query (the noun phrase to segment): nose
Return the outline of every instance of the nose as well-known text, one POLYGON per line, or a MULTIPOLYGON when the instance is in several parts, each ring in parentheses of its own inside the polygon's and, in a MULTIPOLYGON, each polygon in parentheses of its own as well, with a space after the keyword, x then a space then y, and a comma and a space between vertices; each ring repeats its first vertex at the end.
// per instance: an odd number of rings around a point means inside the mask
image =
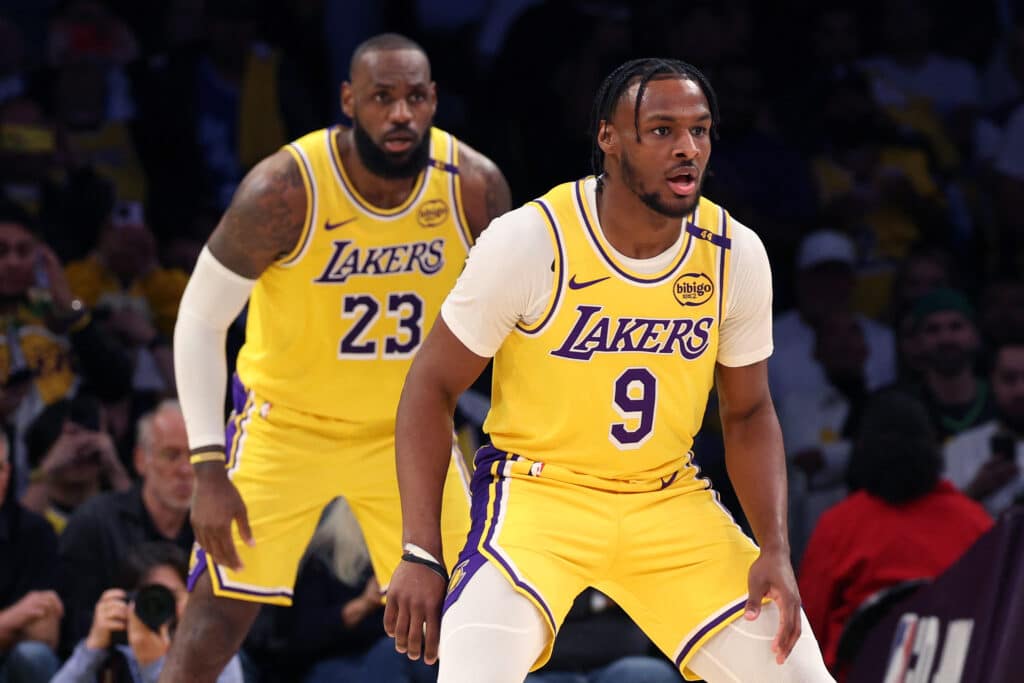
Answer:
POLYGON ((412 118, 412 112, 407 102, 403 99, 396 100, 389 113, 390 114, 389 118, 392 123, 399 124, 408 124, 412 118))
POLYGON ((700 152, 692 133, 688 130, 684 130, 676 139, 673 154, 678 159, 692 160, 696 159, 700 152))

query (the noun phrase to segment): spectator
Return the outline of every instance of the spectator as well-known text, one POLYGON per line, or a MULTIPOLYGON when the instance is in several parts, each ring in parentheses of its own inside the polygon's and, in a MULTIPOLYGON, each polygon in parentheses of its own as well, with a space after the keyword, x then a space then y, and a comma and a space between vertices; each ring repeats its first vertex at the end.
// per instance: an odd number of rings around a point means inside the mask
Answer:
POLYGON ((945 447, 946 472, 950 480, 967 495, 983 504, 991 514, 996 515, 1013 503, 1014 499, 1024 491, 1024 478, 1021 474, 1024 463, 1024 339, 1004 341, 995 351, 991 379, 996 411, 995 418, 963 432, 950 440, 945 447))
POLYGON ((994 417, 995 407, 990 386, 984 378, 976 374, 974 363, 980 347, 980 338, 974 319, 974 311, 966 297, 956 290, 945 288, 934 291, 919 300, 913 310, 914 329, 922 366, 921 381, 908 387, 907 391, 922 401, 930 413, 940 442, 986 421, 994 417))
POLYGON ((46 406, 73 394, 78 383, 87 386, 99 399, 106 400, 126 394, 130 386, 130 366, 122 348, 97 325, 81 301, 73 297, 62 268, 54 253, 34 235, 32 220, 16 206, 0 202, 0 382, 17 387, 16 391, 25 397, 15 406, 0 400, 0 410, 7 410, 6 421, 15 431, 14 458, 19 479, 15 485, 19 494, 26 488, 29 469, 24 444, 25 435, 30 424, 46 406))
POLYGON ((103 427, 102 408, 95 398, 81 393, 72 399, 60 401, 46 408, 32 424, 27 433, 28 460, 33 469, 29 485, 22 497, 22 504, 29 509, 43 515, 51 524, 58 535, 62 533, 72 512, 98 493, 104 485, 116 491, 124 491, 132 487, 131 479, 119 459, 112 440, 103 427))
POLYGON ((653 646, 645 635, 619 607, 597 590, 588 588, 576 598, 559 632, 549 662, 540 670, 527 676, 525 683, 681 683, 683 679, 673 665, 663 656, 652 656, 653 646))
POLYGON ((0 680, 9 683, 46 683, 57 669, 59 662, 55 653, 63 607, 55 591, 56 539, 53 531, 44 519, 20 506, 13 496, 12 464, 6 438, 0 438, 0 680))
POLYGON ((436 667, 413 661, 394 650, 394 642, 384 633, 382 592, 369 567, 368 556, 361 534, 349 507, 343 499, 338 499, 328 507, 298 575, 293 605, 290 609, 276 611, 279 629, 286 643, 289 672, 278 672, 283 676, 290 674, 307 683, 326 683, 332 681, 386 681, 390 683, 432 683, 436 678, 436 667), (339 551, 343 544, 359 544, 359 551, 339 551))
POLYGON ((939 480, 942 460, 934 429, 924 409, 911 397, 890 390, 879 395, 867 406, 850 459, 848 474, 851 495, 823 515, 808 544, 799 572, 800 592, 809 621, 822 646, 827 666, 834 667, 839 637, 848 618, 866 598, 881 589, 907 579, 936 577, 952 564, 993 524, 983 508, 956 490, 949 482, 939 480))
MULTIPOLYGON (((94 615, 87 637, 76 646, 72 655, 53 679, 53 683, 95 683, 101 673, 112 672, 114 683, 155 683, 160 673, 175 627, 183 612, 188 599, 185 583, 187 572, 187 556, 179 547, 167 542, 152 542, 133 547, 123 561, 122 578, 118 586, 105 590, 95 605, 94 615), (135 598, 147 590, 152 597, 154 585, 167 589, 168 602, 161 606, 154 597, 142 611, 135 598), (164 618, 156 630, 139 618, 144 610, 156 618, 164 618), (125 642, 117 642, 116 635, 126 633, 125 642), (167 610, 154 609, 154 603, 167 610)), ((241 665, 236 654, 217 679, 218 683, 243 683, 241 665)))
POLYGON ((865 381, 866 343, 855 314, 836 310, 825 315, 817 329, 814 356, 824 371, 826 383, 819 387, 796 392, 781 398, 779 411, 786 449, 792 472, 790 480, 790 545, 793 556, 798 559, 820 515, 827 509, 841 500, 846 495, 845 478, 852 441, 856 436, 867 395, 865 381))
POLYGON ((103 323, 135 356, 134 391, 174 395, 174 380, 170 345, 179 302, 187 281, 187 275, 180 270, 163 268, 158 261, 155 239, 144 219, 142 204, 123 202, 115 205, 101 232, 97 249, 86 258, 70 263, 67 268, 68 280, 73 292, 94 309, 94 313, 103 323))
POLYGON ((102 494, 89 501, 72 516, 59 544, 61 594, 67 607, 63 644, 72 645, 87 634, 94 606, 103 591, 115 583, 117 566, 130 547, 146 541, 171 541, 187 553, 191 550, 193 535, 187 518, 194 482, 192 468, 188 461, 188 449, 183 418, 176 401, 166 401, 138 421, 135 465, 142 482, 126 491, 102 494))
MULTIPOLYGON (((781 400, 794 393, 822 387, 826 381, 821 365, 814 359, 815 327, 819 326, 827 313, 834 311, 851 311, 851 299, 854 283, 855 248, 852 242, 843 234, 829 230, 821 230, 810 234, 802 241, 797 255, 796 308, 778 315, 773 328, 775 353, 769 360, 769 377, 773 396, 781 400)), ((893 381, 895 377, 895 350, 893 334, 888 328, 863 316, 855 316, 867 346, 867 358, 865 364, 865 382, 868 389, 875 389, 893 381)))

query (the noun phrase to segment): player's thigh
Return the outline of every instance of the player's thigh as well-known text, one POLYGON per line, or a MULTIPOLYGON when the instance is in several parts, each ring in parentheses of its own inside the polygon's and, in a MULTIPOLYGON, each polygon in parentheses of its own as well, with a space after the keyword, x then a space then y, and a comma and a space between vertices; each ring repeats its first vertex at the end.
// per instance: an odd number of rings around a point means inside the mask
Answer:
POLYGON ((732 620, 741 615, 747 596, 749 568, 758 555, 757 547, 741 531, 708 490, 674 495, 667 491, 651 495, 647 501, 638 496, 626 503, 636 508, 625 512, 620 552, 607 579, 596 586, 619 604, 681 671, 697 648, 732 620))
POLYGON ((820 650, 805 616, 801 610, 801 635, 784 664, 777 664, 771 646, 778 626, 779 616, 777 606, 773 603, 765 604, 758 619, 751 622, 741 618, 729 624, 695 652, 689 663, 689 669, 709 683, 740 681, 757 681, 765 683, 828 683, 834 680, 826 669, 820 650))
POLYGON ((337 494, 337 473, 331 471, 328 455, 334 446, 330 436, 317 428, 317 421, 279 407, 264 408, 265 402, 250 397, 243 411, 236 414, 228 430, 228 474, 243 500, 254 543, 251 547, 241 540, 237 526, 233 526, 232 534, 243 569, 237 572, 213 564, 201 549, 197 551, 192 573, 195 577, 208 568, 215 592, 219 595, 278 604, 289 604, 298 565, 324 508, 337 494))
POLYGON ((534 604, 514 589, 505 576, 495 566, 485 562, 462 584, 458 599, 449 605, 442 618, 440 639, 438 683, 475 683, 482 681, 497 683, 521 683, 549 644, 550 630, 545 618, 534 604))

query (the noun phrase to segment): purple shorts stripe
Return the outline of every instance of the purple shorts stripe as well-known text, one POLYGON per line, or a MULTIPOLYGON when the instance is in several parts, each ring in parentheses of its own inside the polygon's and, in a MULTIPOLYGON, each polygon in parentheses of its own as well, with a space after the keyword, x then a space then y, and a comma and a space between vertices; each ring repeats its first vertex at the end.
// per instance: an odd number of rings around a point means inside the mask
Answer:
POLYGON ((746 598, 727 607, 715 617, 699 629, 686 643, 675 660, 676 667, 680 668, 682 664, 699 641, 706 635, 738 612, 743 610, 746 603, 746 598))
POLYGON ((475 466, 472 484, 471 525, 466 544, 460 554, 457 568, 462 567, 466 575, 454 587, 446 598, 443 610, 447 610, 459 597, 470 576, 478 570, 488 560, 496 561, 511 578, 517 588, 527 593, 541 606, 553 632, 558 630, 552 613, 543 597, 523 580, 493 544, 497 519, 500 513, 504 492, 502 483, 505 478, 501 473, 501 464, 507 460, 518 460, 519 457, 497 449, 488 444, 478 450, 474 459, 475 466), (492 501, 489 494, 493 483, 496 492, 492 501), (487 556, 480 551, 485 549, 487 556), (484 537, 484 528, 488 531, 484 537))
POLYGON ((189 574, 187 581, 187 591, 192 592, 199 578, 207 568, 207 559, 205 551, 199 547, 196 552, 196 562, 189 574))

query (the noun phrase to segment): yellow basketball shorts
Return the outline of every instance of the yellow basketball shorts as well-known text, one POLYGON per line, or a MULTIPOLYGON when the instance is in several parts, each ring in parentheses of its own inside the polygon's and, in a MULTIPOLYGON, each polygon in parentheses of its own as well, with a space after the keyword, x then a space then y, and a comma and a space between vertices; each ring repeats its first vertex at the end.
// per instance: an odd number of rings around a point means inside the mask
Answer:
POLYGON ((492 563, 542 614, 552 633, 547 647, 532 667, 534 671, 548 661, 555 636, 576 595, 590 585, 615 601, 690 680, 697 678, 685 668, 690 657, 712 636, 742 614, 747 596, 747 573, 759 551, 718 502, 716 493, 694 476, 674 478, 629 491, 585 487, 559 476, 559 469, 486 446, 478 451, 472 485, 472 524, 467 543, 454 567, 444 610, 455 604, 470 577, 486 562, 492 563))
MULTIPOLYGON (((395 462, 393 434, 365 435, 357 424, 308 414, 267 402, 235 378, 233 385, 234 411, 227 427, 227 471, 245 503, 255 545, 251 548, 241 541, 236 528, 232 531, 243 569, 237 572, 213 562, 198 545, 194 551, 189 579, 190 589, 207 568, 215 595, 270 604, 290 605, 298 566, 326 505, 339 495, 346 498, 364 535, 373 569, 382 589, 386 589, 402 555, 402 521, 395 462)), ((466 539, 469 526, 468 469, 455 448, 445 487, 442 511, 442 531, 447 567, 451 567, 466 539)))

